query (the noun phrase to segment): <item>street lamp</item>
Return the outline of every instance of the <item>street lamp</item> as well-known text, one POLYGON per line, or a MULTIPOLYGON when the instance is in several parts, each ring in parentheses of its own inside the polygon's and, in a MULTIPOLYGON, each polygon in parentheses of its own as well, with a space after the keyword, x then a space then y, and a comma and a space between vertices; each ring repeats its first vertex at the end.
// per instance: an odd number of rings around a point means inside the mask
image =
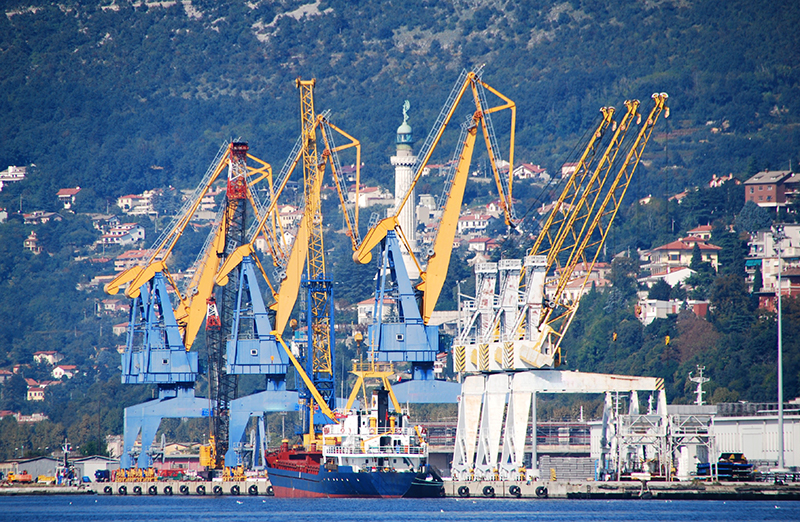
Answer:
POLYGON ((786 236, 782 225, 777 225, 772 233, 775 252, 777 253, 778 259, 777 294, 777 354, 778 400, 778 435, 779 451, 778 468, 776 471, 785 471, 784 450, 784 427, 783 394, 782 357, 782 296, 781 292, 782 250, 782 243, 786 236))

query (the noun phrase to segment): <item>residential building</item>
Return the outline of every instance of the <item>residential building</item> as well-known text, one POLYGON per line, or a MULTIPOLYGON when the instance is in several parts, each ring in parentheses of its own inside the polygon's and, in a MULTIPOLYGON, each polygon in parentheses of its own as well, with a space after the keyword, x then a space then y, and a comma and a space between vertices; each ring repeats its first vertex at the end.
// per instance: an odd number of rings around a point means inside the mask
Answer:
POLYGON ((55 351, 36 351, 33 356, 33 361, 36 363, 46 363, 50 365, 55 365, 59 362, 65 358, 59 352, 55 351))
POLYGON ((77 195, 81 189, 79 186, 74 188, 63 188, 58 191, 57 196, 58 200, 62 203, 63 207, 68 210, 74 205, 77 195))
POLYGON ((567 177, 571 175, 577 171, 578 163, 576 162, 569 162, 563 164, 561 169, 561 173, 562 177, 567 177))
POLYGON ((745 182, 745 202, 752 201, 762 207, 773 208, 786 204, 786 187, 785 182, 792 177, 791 171, 764 171, 756 174, 745 182))
MULTIPOLYGON (((606 279, 597 277, 590 276, 584 286, 584 277, 578 277, 569 281, 564 288, 562 295, 562 300, 573 303, 577 302, 594 287, 600 289, 610 285, 610 281, 606 279)), ((551 294, 555 292, 557 285, 557 279, 545 285, 546 291, 551 294)))
POLYGON ((23 244, 24 248, 30 251, 36 255, 40 254, 42 251, 42 247, 38 245, 38 240, 37 235, 35 231, 31 231, 30 235, 25 239, 23 244))
POLYGON ((129 323, 125 322, 123 323, 116 324, 112 326, 112 332, 113 334, 118 336, 126 334, 128 329, 129 323))
POLYGON ((74 365, 58 365, 52 370, 51 374, 54 378, 60 380, 64 377, 71 379, 77 371, 77 367, 74 365))
POLYGON ((127 215, 148 215, 155 214, 152 203, 152 199, 154 195, 160 194, 161 190, 148 190, 139 195, 135 194, 131 194, 119 197, 117 200, 117 204, 127 215))
POLYGON ((652 323, 655 319, 664 319, 673 314, 677 314, 684 310, 690 310, 696 315, 701 318, 707 316, 709 301, 693 300, 689 300, 685 301, 674 299, 668 301, 652 299, 641 299, 636 306, 636 314, 640 321, 645 325, 652 323))
POLYGON ((657 273, 653 273, 649 276, 639 279, 638 282, 650 288, 659 280, 665 281, 669 286, 673 287, 678 284, 682 284, 692 275, 697 272, 687 267, 670 267, 665 271, 657 273))
POLYGON ((98 311, 101 311, 107 314, 113 314, 119 312, 129 312, 130 308, 129 304, 119 299, 105 299, 100 302, 98 306, 98 311))
MULTIPOLYGON (((572 274, 572 278, 584 278, 589 272, 589 268, 591 265, 591 272, 589 276, 589 280, 596 280, 605 279, 611 269, 611 265, 609 263, 601 262, 597 262, 592 265, 586 262, 582 262, 575 265, 572 274)), ((563 267, 556 270, 557 277, 560 277, 563 271, 563 267)))
MULTIPOLYGON (((777 286, 778 260, 772 230, 762 230, 752 234, 749 243, 749 254, 746 260, 746 268, 749 284, 753 283, 756 270, 759 267, 762 274, 762 291, 775 293, 777 286)), ((781 267, 785 270, 796 267, 800 267, 800 224, 784 224, 783 228, 786 238, 783 244, 781 267)))
POLYGON ((33 387, 28 387, 27 392, 26 401, 44 401, 44 393, 45 389, 43 387, 35 386, 33 387))
POLYGON ((468 240, 468 250, 478 252, 487 252, 500 247, 499 243, 494 239, 486 237, 479 237, 468 240))
POLYGON ((523 180, 527 179, 542 183, 548 183, 552 177, 547 173, 546 169, 538 165, 527 163, 522 163, 515 167, 513 173, 514 177, 523 180))
POLYGON ((18 182, 24 180, 27 173, 27 167, 8 166, 10 167, 0 172, 0 193, 6 184, 18 182))
POLYGON ((0 384, 4 383, 4 382, 14 374, 10 371, 5 369, 0 369, 0 384))
POLYGON ((115 258, 114 264, 116 272, 121 272, 137 265, 145 263, 149 258, 152 252, 148 250, 129 250, 124 252, 115 258))
POLYGON ((487 228, 491 216, 487 214, 482 214, 468 213, 458 218, 457 231, 458 234, 475 233, 479 233, 483 231, 487 228))
POLYGON ((716 188, 720 187, 727 182, 730 181, 737 185, 741 184, 741 181, 737 179, 736 180, 731 172, 728 176, 719 176, 719 177, 715 174, 712 175, 712 180, 708 184, 708 188, 716 188))
MULTIPOLYGON (((376 301, 374 297, 357 303, 357 310, 358 324, 370 324, 373 320, 376 301)), ((395 307, 395 299, 385 298, 384 297, 381 316, 385 319, 391 315, 395 307)))
POLYGON ((31 213, 23 214, 24 224, 33 225, 45 224, 52 220, 55 221, 60 221, 64 218, 55 212, 35 211, 31 213))
POLYGON ((95 213, 91 214, 87 214, 91 219, 93 228, 99 231, 104 232, 110 229, 119 225, 120 221, 118 217, 113 214, 102 214, 95 213))
POLYGON ((126 223, 109 229, 107 233, 103 234, 100 239, 101 244, 118 245, 125 246, 144 241, 145 237, 145 231, 143 227, 135 223, 126 223))
POLYGON ((50 420, 48 416, 42 413, 33 413, 29 415, 23 415, 18 413, 13 415, 17 420, 17 422, 21 424, 25 423, 30 424, 41 422, 46 420, 50 420))
POLYGON ((689 237, 696 237, 708 242, 711 238, 712 232, 712 225, 700 225, 686 232, 689 237))
POLYGON ((281 227, 285 229, 297 227, 304 216, 304 211, 298 207, 290 205, 278 205, 278 213, 281 227))
POLYGON ((709 262, 715 270, 718 268, 718 253, 722 248, 708 243, 700 237, 693 236, 689 236, 652 249, 649 253, 649 264, 641 268, 649 268, 652 273, 662 273, 673 267, 687 267, 691 265, 692 258, 695 245, 701 250, 702 261, 709 262))
MULTIPOLYGON (((380 187, 364 187, 359 190, 358 201, 357 203, 359 208, 365 208, 376 205, 392 205, 394 202, 394 195, 387 191, 382 190, 380 187)), ((348 202, 352 203, 355 202, 355 191, 353 191, 348 193, 348 202)))

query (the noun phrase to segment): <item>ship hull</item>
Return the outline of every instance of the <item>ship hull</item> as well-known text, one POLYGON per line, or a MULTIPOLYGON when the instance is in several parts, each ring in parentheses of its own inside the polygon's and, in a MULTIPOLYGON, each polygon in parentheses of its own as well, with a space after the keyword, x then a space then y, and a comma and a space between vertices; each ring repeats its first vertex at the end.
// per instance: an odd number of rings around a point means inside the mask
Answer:
POLYGON ((421 497, 439 496, 441 484, 431 485, 430 481, 425 481, 425 474, 413 472, 383 472, 379 471, 363 472, 354 472, 349 466, 340 466, 337 471, 329 471, 322 468, 318 474, 306 473, 299 471, 291 471, 274 468, 268 468, 269 477, 276 497, 289 498, 352 498, 356 497, 371 498, 399 498, 405 496, 421 497))

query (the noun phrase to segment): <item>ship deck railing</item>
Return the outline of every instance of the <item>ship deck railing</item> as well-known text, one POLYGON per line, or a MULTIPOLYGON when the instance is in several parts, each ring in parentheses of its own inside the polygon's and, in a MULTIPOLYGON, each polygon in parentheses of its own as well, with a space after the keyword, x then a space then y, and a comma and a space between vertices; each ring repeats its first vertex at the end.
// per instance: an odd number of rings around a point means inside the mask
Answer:
POLYGON ((350 447, 338 445, 326 445, 324 448, 324 453, 326 456, 333 455, 340 455, 357 456, 361 455, 373 457, 376 456, 419 456, 426 454, 426 448, 421 446, 392 446, 368 447, 363 449, 356 447, 350 447))

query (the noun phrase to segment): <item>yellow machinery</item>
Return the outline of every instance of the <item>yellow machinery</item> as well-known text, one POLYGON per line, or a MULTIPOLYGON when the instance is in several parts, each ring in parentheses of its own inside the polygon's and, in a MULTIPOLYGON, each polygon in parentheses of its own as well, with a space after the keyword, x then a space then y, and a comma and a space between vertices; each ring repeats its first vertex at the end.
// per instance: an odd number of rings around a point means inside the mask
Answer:
MULTIPOLYGON (((326 278, 320 193, 325 172, 329 165, 353 246, 360 242, 358 232, 358 206, 351 211, 347 205, 347 191, 338 158, 338 151, 354 148, 356 153, 355 191, 357 202, 360 182, 360 143, 328 120, 327 113, 316 115, 313 93, 315 80, 298 80, 296 84, 300 93, 301 135, 296 146, 278 178, 281 187, 300 161, 303 165, 304 213, 288 259, 279 265, 280 289, 275 289, 263 273, 275 300, 271 307, 275 312, 274 329, 278 334, 283 332, 303 286, 306 290, 307 341, 303 364, 287 351, 305 385, 300 397, 307 403, 304 431, 309 439, 314 439, 313 411, 316 404, 324 413, 335 408, 332 317, 333 301, 331 296, 332 282, 326 278), (334 143, 334 132, 346 138, 348 143, 337 147, 334 143), (317 143, 324 145, 322 153, 318 152, 317 143)), ((219 285, 227 285, 230 271, 248 258, 253 257, 254 247, 251 241, 234 250, 219 271, 216 280, 219 285)), ((256 227, 253 240, 268 223, 273 208, 267 208, 256 227)))
POLYGON ((417 285, 417 289, 422 292, 422 316, 425 323, 429 321, 445 281, 465 188, 478 130, 482 130, 506 225, 514 225, 512 190, 516 109, 514 102, 481 80, 479 70, 463 73, 441 112, 437 121, 423 148, 410 188, 392 215, 378 222, 367 234, 354 253, 352 258, 363 265, 372 259, 371 251, 386 237, 388 231, 392 230, 396 232, 419 269, 421 281, 417 285), (472 93, 475 109, 469 121, 465 124, 454 159, 458 162, 448 182, 447 194, 443 197, 443 211, 433 248, 425 269, 421 269, 419 262, 409 248, 398 222, 398 216, 406 204, 430 159, 457 107, 469 89, 472 93), (488 115, 507 109, 511 112, 511 122, 509 144, 509 160, 507 171, 503 172, 497 162, 498 154, 496 139, 488 115), (485 94, 486 89, 502 100, 502 104, 489 108, 485 94))
POLYGON ((603 108, 601 121, 590 139, 574 171, 566 181, 564 188, 522 266, 514 266, 511 260, 501 262, 501 270, 509 281, 507 293, 514 303, 505 307, 504 295, 498 296, 502 303, 496 308, 480 308, 482 299, 492 293, 496 279, 496 268, 478 267, 477 296, 478 308, 454 344, 454 361, 456 370, 462 372, 478 372, 550 368, 559 366, 561 341, 578 308, 579 301, 567 298, 567 285, 574 285, 576 268, 580 266, 583 274, 575 290, 579 296, 587 282, 654 127, 663 111, 668 116, 667 94, 653 94, 654 106, 634 138, 626 141, 627 132, 643 118, 638 111, 640 104, 638 100, 626 101, 626 112, 617 124, 613 124, 614 108, 603 108), (615 132, 600 153, 603 136, 610 126, 615 132), (523 304, 519 304, 516 295, 524 295, 523 304), (488 290, 480 295, 484 282, 488 290))
POLYGON ((370 362, 409 362, 413 378, 394 387, 402 402, 456 402, 459 392, 459 385, 436 379, 435 364, 440 353, 437 326, 429 324, 446 279, 464 193, 478 133, 483 134, 489 161, 506 223, 513 226, 515 220, 511 196, 514 149, 514 132, 516 109, 514 102, 483 81, 479 70, 463 71, 449 95, 412 168, 413 177, 405 194, 391 216, 377 222, 368 232, 353 254, 353 259, 361 264, 371 261, 373 248, 381 244, 372 323, 368 329, 368 346, 370 362), (426 250, 427 260, 424 270, 404 235, 399 218, 460 103, 468 92, 472 94, 471 112, 467 121, 463 124, 439 204, 442 214, 432 246, 426 250), (500 152, 490 115, 507 110, 510 114, 509 165, 501 169, 500 152), (382 310, 385 302, 397 307, 397 319, 387 318, 382 310), (415 265, 421 280, 413 288, 409 274, 415 265), (492 93, 500 102, 490 106, 486 92, 492 93), (404 255, 414 264, 407 270, 404 255))
MULTIPOLYGON (((178 301, 174 311, 175 318, 181 330, 183 342, 187 351, 191 348, 200 328, 204 324, 207 310, 207 301, 211 296, 214 286, 214 281, 224 249, 225 235, 225 220, 220 216, 194 268, 193 274, 185 292, 178 292, 179 286, 171 276, 167 264, 170 255, 200 206, 201 202, 226 169, 232 165, 234 143, 229 143, 222 148, 201 183, 173 223, 151 249, 149 258, 143 265, 130 268, 122 272, 104 287, 107 294, 116 295, 122 286, 127 285, 125 292, 126 297, 134 298, 140 295, 142 285, 150 281, 157 272, 163 273, 169 281, 178 301)), ((276 193, 272 183, 272 170, 269 164, 248 153, 246 157, 256 163, 256 166, 246 165, 247 173, 251 185, 267 178, 273 202, 277 200, 276 193)), ((247 196, 253 206, 258 207, 249 191, 247 196)), ((272 204, 271 208, 273 219, 276 211, 272 204)), ((278 193, 284 188, 279 186, 278 193)))

